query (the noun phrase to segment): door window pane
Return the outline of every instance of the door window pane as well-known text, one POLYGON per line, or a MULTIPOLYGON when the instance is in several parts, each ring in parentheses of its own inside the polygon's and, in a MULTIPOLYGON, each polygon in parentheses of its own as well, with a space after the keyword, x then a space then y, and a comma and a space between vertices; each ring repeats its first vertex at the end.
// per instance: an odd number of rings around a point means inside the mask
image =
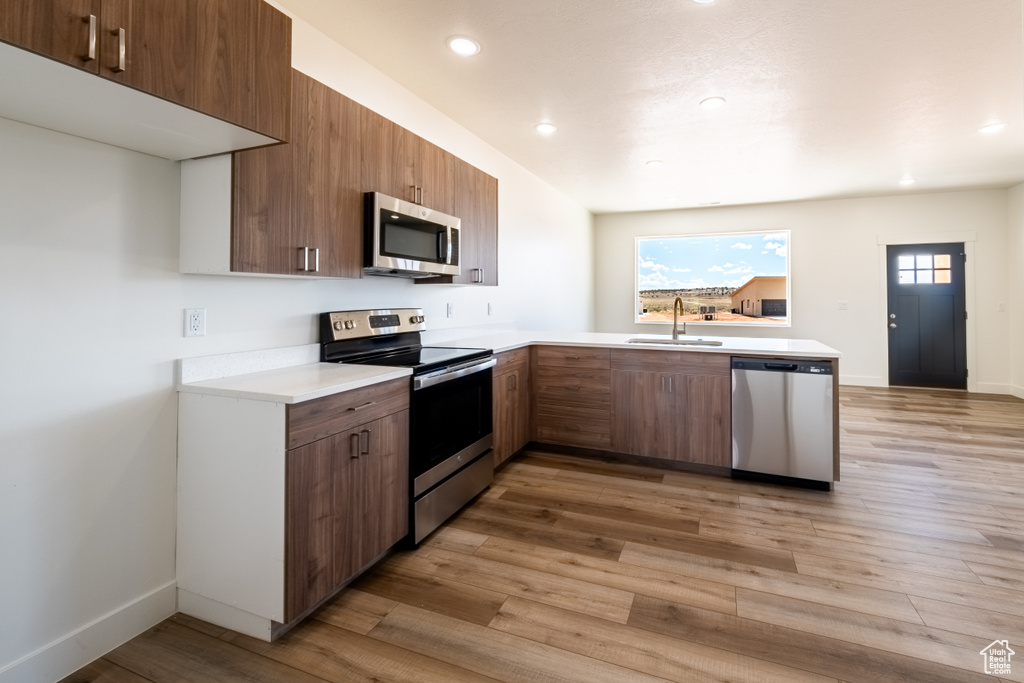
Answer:
POLYGON ((915 280, 913 270, 899 270, 899 284, 914 284, 915 280))
POLYGON ((934 282, 937 284, 951 284, 951 271, 947 269, 948 270, 934 270, 934 282))
POLYGON ((934 256, 934 268, 939 269, 939 268, 946 269, 951 268, 950 255, 946 254, 938 254, 934 256))
POLYGON ((932 269, 932 255, 928 254, 922 255, 917 255, 916 260, 916 266, 918 270, 925 269, 932 269))
POLYGON ((917 276, 917 284, 933 284, 933 270, 916 270, 917 276))
POLYGON ((915 266, 915 261, 914 256, 910 255, 900 255, 898 258, 898 266, 899 270, 912 270, 915 266))

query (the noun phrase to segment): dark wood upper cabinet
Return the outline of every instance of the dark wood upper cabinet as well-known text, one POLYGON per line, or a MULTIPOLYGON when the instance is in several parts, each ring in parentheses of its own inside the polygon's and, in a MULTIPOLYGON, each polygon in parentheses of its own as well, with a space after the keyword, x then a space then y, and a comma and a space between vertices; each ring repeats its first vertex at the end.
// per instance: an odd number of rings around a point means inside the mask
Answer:
POLYGON ((291 19, 261 0, 0 0, 0 39, 143 92, 192 109, 278 140, 286 140, 289 129, 288 93, 291 74, 291 19))
POLYGON ((101 12, 101 0, 0 0, 0 40, 49 57, 78 68, 97 73, 99 69, 99 20, 101 12), (94 47, 90 54, 90 36, 94 47))
POLYGON ((195 54, 193 44, 196 28, 196 6, 189 0, 144 1, 140 0, 103 0, 103 9, 100 21, 100 75, 109 79, 176 103, 189 106, 193 104, 190 89, 194 79, 195 54))
POLYGON ((359 139, 355 132, 359 124, 359 110, 355 104, 329 87, 299 72, 294 72, 292 79, 292 127, 289 144, 235 153, 233 161, 232 271, 274 274, 358 278, 362 271, 363 208, 359 165, 359 139))
POLYGON ((190 105, 203 112, 279 139, 288 140, 290 122, 288 100, 284 96, 290 83, 291 23, 289 18, 261 0, 188 0, 195 5, 195 52, 190 105), (282 54, 289 55, 289 59, 280 59, 282 54))

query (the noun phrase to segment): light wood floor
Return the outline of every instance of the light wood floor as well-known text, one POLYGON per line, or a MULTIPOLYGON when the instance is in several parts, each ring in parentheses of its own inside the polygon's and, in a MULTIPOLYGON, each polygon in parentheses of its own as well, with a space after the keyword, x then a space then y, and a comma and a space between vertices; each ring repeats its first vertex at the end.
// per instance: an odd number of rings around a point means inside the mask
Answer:
POLYGON ((178 614, 65 680, 69 682, 274 681, 678 681, 823 681, 864 682, 1024 681, 1024 400, 940 391, 841 388, 842 480, 833 493, 814 492, 533 452, 518 457, 497 475, 495 486, 416 551, 396 554, 279 642, 267 644, 178 614), (999 638, 1021 653, 1004 680, 984 675, 981 649, 999 638))

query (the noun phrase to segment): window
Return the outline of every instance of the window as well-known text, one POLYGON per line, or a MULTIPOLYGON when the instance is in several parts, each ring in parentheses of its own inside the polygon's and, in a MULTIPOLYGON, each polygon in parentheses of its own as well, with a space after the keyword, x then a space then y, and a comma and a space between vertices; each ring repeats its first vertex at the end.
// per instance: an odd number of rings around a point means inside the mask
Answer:
POLYGON ((636 322, 672 323, 675 298, 682 299, 683 321, 722 324, 790 325, 789 230, 767 233, 738 233, 707 235, 641 237, 636 239, 636 322))
POLYGON ((951 284, 951 254, 922 254, 920 255, 902 255, 898 257, 898 284, 951 284))

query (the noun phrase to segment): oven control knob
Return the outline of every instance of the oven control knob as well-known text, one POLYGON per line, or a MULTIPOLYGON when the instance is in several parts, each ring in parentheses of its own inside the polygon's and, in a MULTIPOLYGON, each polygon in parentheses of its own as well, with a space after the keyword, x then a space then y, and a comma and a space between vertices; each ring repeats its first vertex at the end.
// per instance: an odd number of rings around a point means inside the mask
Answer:
POLYGON ((334 329, 339 331, 343 329, 343 323, 340 321, 336 321, 332 324, 334 329))
POLYGON ((345 329, 351 329, 355 328, 356 324, 354 321, 348 320, 350 321, 345 321, 344 326, 345 324, 345 329))
POLYGON ((415 315, 417 316, 412 316, 410 319, 410 323, 415 324, 424 322, 424 317, 420 315, 415 315))

